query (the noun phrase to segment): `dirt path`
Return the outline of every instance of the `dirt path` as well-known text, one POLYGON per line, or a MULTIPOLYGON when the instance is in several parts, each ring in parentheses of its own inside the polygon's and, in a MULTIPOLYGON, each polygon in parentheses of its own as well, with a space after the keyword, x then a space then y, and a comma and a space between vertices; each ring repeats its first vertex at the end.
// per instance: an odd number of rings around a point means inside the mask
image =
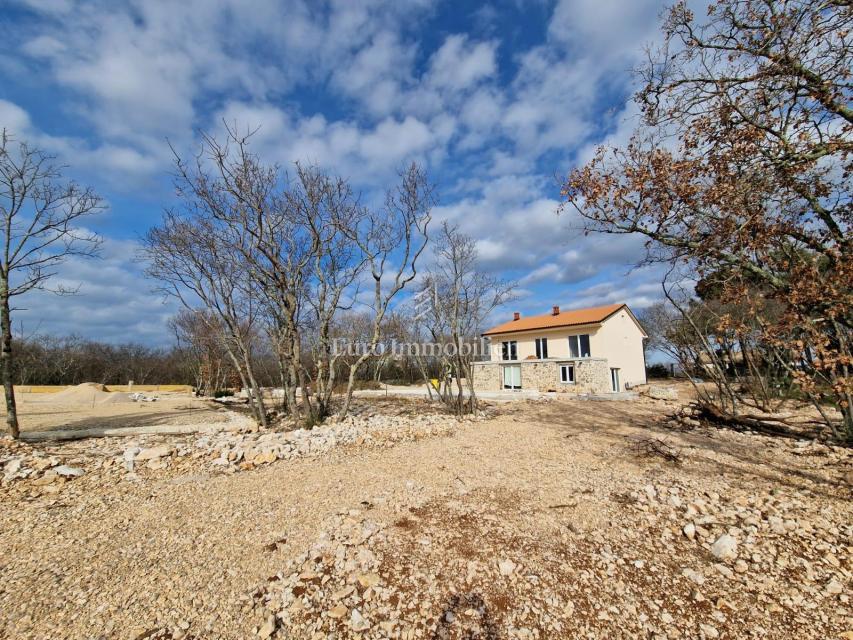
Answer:
MULTIPOLYGON (((157 627, 182 630, 197 638, 247 638, 263 622, 265 613, 252 605, 249 594, 312 544, 328 518, 336 513, 367 514, 374 520, 391 524, 420 507, 460 496, 474 496, 510 514, 526 535, 553 535, 554 530, 604 535, 626 517, 624 503, 613 496, 679 478, 685 482, 725 483, 726 489, 739 495, 769 493, 778 482, 794 495, 806 490, 812 503, 807 512, 820 511, 834 522, 850 521, 845 489, 826 483, 826 475, 791 455, 781 455, 746 437, 727 442, 699 435, 670 436, 690 458, 678 469, 636 457, 627 438, 643 432, 631 424, 646 417, 630 404, 574 403, 533 407, 524 405, 509 415, 487 422, 465 426, 452 437, 427 439, 383 449, 339 450, 322 458, 277 463, 262 469, 230 475, 201 475, 123 481, 105 490, 87 491, 88 476, 73 481, 77 491, 70 499, 59 493, 54 501, 26 504, 0 500, 0 610, 0 638, 136 638, 157 627), (756 465, 761 458, 773 455, 773 465, 756 465)), ((629 521, 635 523, 646 517, 640 512, 629 521)))

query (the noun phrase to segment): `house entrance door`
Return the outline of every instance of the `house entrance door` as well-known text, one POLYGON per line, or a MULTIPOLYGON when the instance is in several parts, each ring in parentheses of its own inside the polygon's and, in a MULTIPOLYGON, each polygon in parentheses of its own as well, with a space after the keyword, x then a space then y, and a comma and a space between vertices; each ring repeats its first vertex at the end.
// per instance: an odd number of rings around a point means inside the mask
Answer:
POLYGON ((618 392, 620 391, 619 368, 610 368, 611 374, 612 391, 618 392))
POLYGON ((517 390, 521 389, 521 369, 520 365, 503 366, 503 382, 504 389, 510 389, 517 390))

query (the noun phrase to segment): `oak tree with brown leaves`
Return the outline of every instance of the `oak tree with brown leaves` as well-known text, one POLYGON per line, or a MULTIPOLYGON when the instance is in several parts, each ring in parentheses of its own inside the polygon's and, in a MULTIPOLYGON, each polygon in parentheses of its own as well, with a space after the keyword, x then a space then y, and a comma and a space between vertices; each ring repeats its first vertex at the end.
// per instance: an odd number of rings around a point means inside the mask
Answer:
POLYGON ((853 111, 851 89, 853 9, 848 2, 828 0, 722 0, 710 5, 706 16, 696 17, 682 1, 670 9, 664 21, 662 46, 648 52, 648 61, 639 72, 644 85, 635 98, 642 109, 642 124, 625 148, 600 148, 591 163, 572 171, 564 184, 565 206, 575 206, 590 230, 611 233, 638 233, 648 238, 646 262, 662 261, 690 269, 701 282, 712 282, 722 304, 738 304, 739 314, 721 314, 719 331, 759 330, 761 341, 774 346, 777 361, 822 414, 836 435, 853 441, 851 359, 853 262, 851 258, 851 152, 853 148, 853 111), (770 306, 776 311, 771 317, 762 311, 770 306))

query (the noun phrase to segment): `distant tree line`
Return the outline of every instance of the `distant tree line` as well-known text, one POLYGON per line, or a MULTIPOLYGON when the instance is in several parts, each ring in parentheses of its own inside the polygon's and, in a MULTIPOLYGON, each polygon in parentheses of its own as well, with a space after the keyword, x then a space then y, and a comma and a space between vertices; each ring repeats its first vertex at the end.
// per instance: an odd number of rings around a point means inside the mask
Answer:
POLYGON ((21 339, 15 339, 13 346, 16 354, 13 373, 15 385, 74 385, 86 382, 96 382, 104 384, 126 384, 130 381, 140 384, 193 384, 186 362, 186 355, 181 347, 157 348, 135 343, 111 344, 75 336, 57 337, 45 335, 37 335, 21 339))
MULTIPOLYGON (((136 343, 111 344, 74 335, 59 337, 41 334, 12 340, 16 355, 13 373, 14 384, 19 386, 54 385, 62 386, 93 382, 109 385, 124 385, 131 381, 137 384, 183 384, 192 386, 199 395, 213 396, 226 391, 237 391, 242 387, 239 376, 216 343, 185 331, 179 334, 175 344, 162 348, 136 343)), ((425 377, 437 378, 441 369, 436 358, 425 364, 414 357, 394 357, 385 353, 369 359, 359 372, 355 386, 377 388, 382 383, 409 385, 422 382, 425 377)), ((275 387, 279 385, 277 362, 270 345, 260 341, 253 362, 260 386, 275 387)), ((385 341, 403 337, 394 327, 401 327, 401 317, 395 314, 389 320, 385 341)), ((362 314, 352 314, 346 318, 349 327, 364 326, 369 320, 362 314)), ((343 379, 349 368, 350 358, 344 357, 338 364, 337 378, 343 379)), ((187 313, 180 313, 170 322, 173 326, 187 319, 187 313)), ((344 384, 337 387, 338 393, 346 388, 344 384)), ((310 358, 306 357, 305 366, 310 366, 310 358)))

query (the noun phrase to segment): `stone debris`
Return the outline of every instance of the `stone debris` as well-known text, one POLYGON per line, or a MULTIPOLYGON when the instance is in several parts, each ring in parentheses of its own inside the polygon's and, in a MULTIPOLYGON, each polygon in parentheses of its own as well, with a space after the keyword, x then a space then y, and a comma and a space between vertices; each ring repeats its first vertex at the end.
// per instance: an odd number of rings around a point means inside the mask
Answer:
POLYGON ((650 398, 658 400, 677 401, 678 399, 678 393, 676 389, 672 387, 657 385, 649 385, 644 393, 650 398))
POLYGON ((501 576, 508 576, 512 575, 516 568, 515 563, 510 560, 506 559, 499 562, 498 565, 501 576))
MULTIPOLYGON (((132 459, 136 462, 146 461, 166 457, 172 453, 172 447, 165 445, 161 445, 140 450, 132 459)), ((124 460, 128 459, 128 450, 124 454, 124 460)), ((137 447, 133 447, 133 449, 137 449, 137 447)))
POLYGON ((723 534, 712 544, 710 550, 714 557, 723 560, 733 560, 737 555, 737 539, 728 534, 723 534))
MULTIPOLYGON (((382 522, 369 519, 367 511, 352 510, 328 520, 315 542, 251 595, 256 608, 282 620, 282 637, 409 638, 696 637, 700 638, 747 637, 758 629, 762 637, 838 637, 851 610, 843 583, 850 580, 843 563, 818 560, 832 550, 845 553, 853 525, 810 510, 808 526, 799 526, 783 541, 773 533, 769 517, 807 514, 808 501, 794 492, 766 490, 727 496, 709 489, 706 482, 685 479, 637 486, 619 501, 618 527, 580 533, 545 523, 554 533, 544 537, 519 514, 532 507, 498 490, 476 490, 461 496, 451 488, 446 495, 402 511, 398 521, 382 522), (701 523, 689 537, 678 524, 687 514, 701 523), (524 553, 524 567, 501 553, 524 553), (806 571, 802 581, 794 579, 793 567, 806 571), (730 562, 740 554, 733 570, 718 561, 730 562)), ((551 510, 536 517, 557 517, 551 510)))
POLYGON ((373 414, 353 415, 342 420, 332 419, 313 429, 255 432, 249 430, 183 435, 148 435, 129 438, 108 437, 75 441, 60 444, 47 442, 34 444, 0 438, 0 483, 27 481, 35 487, 44 485, 57 476, 69 479, 92 473, 100 477, 121 477, 132 480, 142 474, 170 469, 176 472, 185 472, 200 467, 217 473, 232 473, 249 470, 279 461, 319 456, 341 446, 383 447, 424 438, 449 435, 462 425, 483 420, 485 416, 469 417, 461 421, 445 414, 426 412, 409 416, 373 414), (63 460, 74 460, 74 465, 65 464, 63 460), (45 457, 45 453, 56 454, 45 457))
POLYGON ((52 471, 58 475, 64 477, 78 477, 84 475, 84 471, 77 467, 73 467, 66 465, 60 465, 53 468, 52 471))

